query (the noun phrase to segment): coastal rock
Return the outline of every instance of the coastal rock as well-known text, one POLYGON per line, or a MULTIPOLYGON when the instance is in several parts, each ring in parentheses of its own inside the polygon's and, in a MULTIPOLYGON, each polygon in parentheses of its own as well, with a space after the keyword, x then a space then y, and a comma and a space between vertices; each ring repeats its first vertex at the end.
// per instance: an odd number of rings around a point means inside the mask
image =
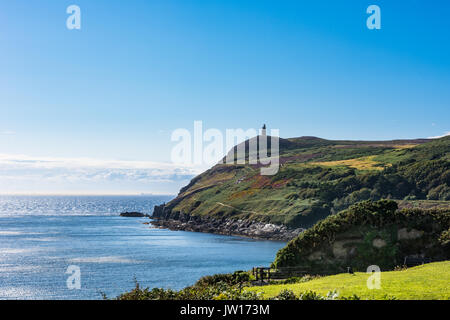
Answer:
POLYGON ((152 224, 159 227, 174 230, 179 230, 229 235, 243 236, 258 239, 288 241, 299 235, 304 229, 300 228, 296 229, 289 229, 285 226, 244 220, 226 219, 221 220, 208 217, 191 216, 181 213, 178 215, 179 219, 166 219, 153 216, 152 224))
POLYGON ((119 214, 121 215, 119 216, 126 217, 149 217, 149 215, 139 212, 124 212, 119 214))
POLYGON ((348 254, 348 249, 345 245, 349 242, 345 241, 337 241, 333 244, 332 249, 332 250, 334 257, 339 258, 345 258, 348 254))
POLYGON ((407 228, 403 228, 398 230, 398 234, 397 236, 399 240, 413 240, 422 237, 422 236, 424 233, 423 231, 419 230, 413 229, 409 231, 408 230, 407 228))
POLYGON ((374 247, 379 249, 386 246, 387 245, 386 241, 380 238, 377 238, 373 240, 372 244, 374 247))
POLYGON ((191 215, 185 212, 173 210, 174 206, 183 198, 175 199, 170 205, 164 205, 155 206, 151 223, 155 226, 168 229, 210 233, 229 235, 243 236, 258 239, 288 241, 296 237, 306 229, 301 228, 292 229, 284 225, 280 225, 242 219, 222 218, 216 218, 206 215, 202 216, 196 215, 191 215))

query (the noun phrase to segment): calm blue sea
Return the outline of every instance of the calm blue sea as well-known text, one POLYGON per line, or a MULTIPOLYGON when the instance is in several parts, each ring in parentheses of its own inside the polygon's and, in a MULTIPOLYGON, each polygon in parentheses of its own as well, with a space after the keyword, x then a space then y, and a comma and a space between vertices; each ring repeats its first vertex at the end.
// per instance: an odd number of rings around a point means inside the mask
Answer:
POLYGON ((154 205, 171 200, 165 196, 0 196, 0 299, 101 299, 101 291, 111 298, 134 287, 134 278, 143 286, 179 289, 192 284, 203 275, 249 269, 254 266, 269 265, 284 242, 258 241, 244 238, 158 229, 142 223, 150 221, 144 218, 124 218, 118 216, 120 212, 129 210, 151 213, 154 205), (81 289, 69 289, 66 283, 70 274, 66 274, 67 268, 72 265, 79 266, 81 289))

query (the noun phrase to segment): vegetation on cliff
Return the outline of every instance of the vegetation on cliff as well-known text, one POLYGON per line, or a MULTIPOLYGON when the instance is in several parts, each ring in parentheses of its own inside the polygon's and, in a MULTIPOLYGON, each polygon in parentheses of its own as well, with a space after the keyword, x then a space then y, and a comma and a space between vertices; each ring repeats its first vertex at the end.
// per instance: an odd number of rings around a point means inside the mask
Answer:
POLYGON ((436 209, 404 209, 398 210, 396 201, 381 200, 376 202, 365 201, 352 206, 348 209, 320 221, 291 241, 284 248, 279 251, 273 264, 275 268, 290 266, 303 266, 311 271, 336 273, 345 271, 348 265, 364 272, 369 265, 378 265, 383 270, 392 269, 396 266, 402 264, 404 257, 410 255, 423 256, 437 260, 450 259, 449 235, 450 219, 450 210, 436 209))
POLYGON ((280 171, 274 176, 260 176, 260 166, 247 164, 218 164, 195 178, 188 185, 182 189, 177 197, 166 205, 155 207, 154 217, 177 220, 182 215, 218 219, 237 219, 285 225, 291 228, 308 227, 331 214, 336 213, 358 202, 365 200, 393 199, 400 200, 403 206, 421 206, 430 201, 434 206, 449 207, 450 193, 450 137, 432 140, 420 139, 414 140, 373 141, 335 141, 309 137, 280 139, 280 171))

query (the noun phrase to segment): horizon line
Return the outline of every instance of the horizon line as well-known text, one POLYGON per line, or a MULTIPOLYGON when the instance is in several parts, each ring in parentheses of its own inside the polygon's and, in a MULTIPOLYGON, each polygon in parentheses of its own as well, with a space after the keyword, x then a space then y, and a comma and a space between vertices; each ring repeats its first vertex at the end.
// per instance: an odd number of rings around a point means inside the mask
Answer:
POLYGON ((91 193, 78 193, 74 192, 70 193, 47 192, 22 192, 4 193, 0 192, 0 196, 176 196, 176 193, 155 193, 133 192, 129 192, 113 193, 109 192, 91 193))

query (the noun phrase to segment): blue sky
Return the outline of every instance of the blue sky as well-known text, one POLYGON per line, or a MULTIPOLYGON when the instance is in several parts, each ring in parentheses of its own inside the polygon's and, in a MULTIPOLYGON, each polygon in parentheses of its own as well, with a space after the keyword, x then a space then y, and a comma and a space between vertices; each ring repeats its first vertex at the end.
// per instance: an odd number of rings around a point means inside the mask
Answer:
POLYGON ((450 25, 448 1, 332 1, 162 0, 158 1, 48 0, 16 0, 0 2, 0 156, 0 193, 21 192, 30 193, 123 193, 148 192, 175 193, 196 171, 192 168, 178 168, 168 165, 156 173, 160 163, 170 162, 171 132, 178 128, 193 129, 193 120, 202 120, 205 128, 259 128, 264 121, 271 128, 278 128, 282 137, 310 135, 333 139, 384 139, 440 136, 450 131, 450 25), (368 30, 366 9, 371 3, 381 7, 382 30, 368 30), (81 30, 68 30, 66 8, 74 3, 81 8, 81 30))

